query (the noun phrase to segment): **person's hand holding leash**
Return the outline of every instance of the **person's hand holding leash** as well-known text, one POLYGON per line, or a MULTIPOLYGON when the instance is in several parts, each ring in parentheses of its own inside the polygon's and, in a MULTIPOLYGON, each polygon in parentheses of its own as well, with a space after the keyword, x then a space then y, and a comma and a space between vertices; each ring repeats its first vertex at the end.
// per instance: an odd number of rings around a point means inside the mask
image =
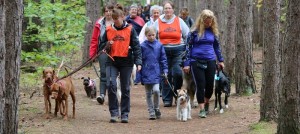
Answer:
POLYGON ((137 66, 137 71, 139 72, 142 68, 142 66, 140 65, 137 66))
POLYGON ((190 66, 185 66, 183 69, 184 73, 185 73, 189 74, 190 70, 190 66))
POLYGON ((224 62, 219 62, 218 65, 219 70, 220 69, 224 69, 225 65, 224 66, 224 62))

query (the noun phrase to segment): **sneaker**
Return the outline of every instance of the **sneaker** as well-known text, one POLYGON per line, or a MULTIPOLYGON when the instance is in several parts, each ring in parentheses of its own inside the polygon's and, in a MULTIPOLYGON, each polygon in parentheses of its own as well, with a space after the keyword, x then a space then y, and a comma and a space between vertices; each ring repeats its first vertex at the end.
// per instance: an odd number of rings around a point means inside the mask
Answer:
POLYGON ((104 96, 98 96, 97 98, 97 102, 102 105, 104 102, 104 96))
POLYGON ((121 123, 128 123, 128 118, 122 118, 121 121, 121 123))
POLYGON ((206 118, 206 114, 205 109, 201 109, 203 110, 200 110, 199 115, 200 118, 206 118))
POLYGON ((209 103, 205 103, 204 107, 206 114, 209 114, 209 103))
POLYGON ((171 107, 172 105, 173 104, 169 102, 165 102, 164 105, 164 107, 171 107))
POLYGON ((154 114, 150 114, 149 119, 150 120, 155 120, 156 119, 156 115, 154 114))
POLYGON ((112 117, 111 116, 110 123, 116 123, 118 119, 118 117, 116 116, 112 117))
POLYGON ((161 113, 159 109, 155 109, 155 115, 157 119, 160 119, 161 115, 161 113))

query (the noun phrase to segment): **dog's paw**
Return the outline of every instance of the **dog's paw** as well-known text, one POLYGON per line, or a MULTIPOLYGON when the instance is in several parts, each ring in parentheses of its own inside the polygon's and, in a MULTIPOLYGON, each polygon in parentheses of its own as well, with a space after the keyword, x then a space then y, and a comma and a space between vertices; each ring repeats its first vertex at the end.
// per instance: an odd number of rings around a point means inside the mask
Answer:
POLYGON ((227 105, 225 105, 225 108, 228 109, 230 107, 227 105))
POLYGON ((213 109, 216 111, 219 109, 217 107, 213 109))
POLYGON ((220 112, 221 114, 225 112, 224 111, 223 109, 220 109, 220 112))
POLYGON ((183 119, 182 122, 186 122, 187 120, 188 119, 183 119))
POLYGON ((191 118, 193 117, 188 117, 189 120, 193 119, 191 118))

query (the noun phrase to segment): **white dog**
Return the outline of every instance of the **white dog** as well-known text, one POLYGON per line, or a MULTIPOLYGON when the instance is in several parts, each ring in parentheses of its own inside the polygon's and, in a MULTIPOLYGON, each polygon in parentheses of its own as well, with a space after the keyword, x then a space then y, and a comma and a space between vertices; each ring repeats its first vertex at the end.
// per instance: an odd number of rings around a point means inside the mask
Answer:
MULTIPOLYGON (((130 81, 130 85, 133 86, 134 84, 134 80, 136 76, 136 70, 137 68, 134 64, 133 68, 130 81)), ((121 87, 120 78, 118 75, 117 80, 117 95, 120 100, 121 97, 121 87)))
POLYGON ((180 120, 185 122, 186 121, 188 120, 186 119, 192 119, 191 116, 191 106, 189 96, 187 94, 187 90, 185 89, 180 89, 176 91, 178 92, 177 104, 177 120, 180 120))

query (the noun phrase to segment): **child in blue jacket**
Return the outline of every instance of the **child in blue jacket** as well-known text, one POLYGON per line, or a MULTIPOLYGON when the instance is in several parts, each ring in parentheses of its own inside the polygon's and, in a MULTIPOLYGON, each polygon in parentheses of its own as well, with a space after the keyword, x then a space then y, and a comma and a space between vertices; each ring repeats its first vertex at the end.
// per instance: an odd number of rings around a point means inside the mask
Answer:
POLYGON ((141 44, 142 56, 141 80, 142 84, 144 84, 145 87, 147 106, 148 104, 149 118, 151 120, 159 119, 161 115, 159 108, 159 100, 160 95, 159 84, 161 81, 161 74, 167 75, 168 73, 167 59, 166 54, 164 48, 160 42, 155 38, 156 36, 156 30, 152 27, 147 27, 145 30, 145 34, 147 39, 141 44), (153 100, 152 99, 152 94, 154 95, 153 100))

